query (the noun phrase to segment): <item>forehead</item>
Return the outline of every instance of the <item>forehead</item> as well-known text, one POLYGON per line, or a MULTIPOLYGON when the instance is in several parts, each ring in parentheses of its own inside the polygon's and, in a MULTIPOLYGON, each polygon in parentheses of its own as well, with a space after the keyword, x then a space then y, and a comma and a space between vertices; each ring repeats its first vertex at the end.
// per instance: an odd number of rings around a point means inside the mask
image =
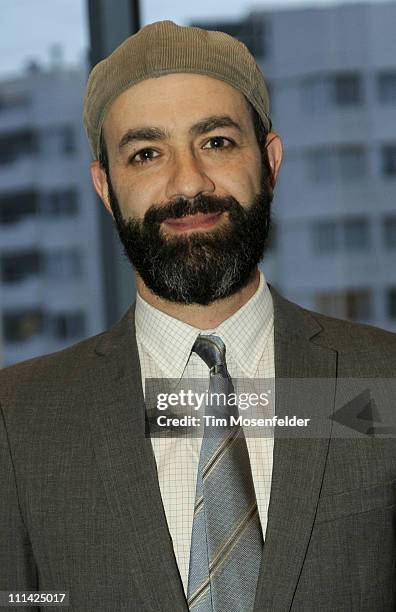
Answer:
POLYGON ((106 115, 103 125, 107 137, 113 132, 144 124, 148 125, 153 123, 183 128, 184 124, 186 128, 200 118, 209 115, 229 115, 243 124, 249 123, 250 112, 247 100, 241 92, 230 85, 218 79, 204 75, 183 73, 181 74, 171 74, 145 80, 128 89, 117 97, 110 107, 106 115))

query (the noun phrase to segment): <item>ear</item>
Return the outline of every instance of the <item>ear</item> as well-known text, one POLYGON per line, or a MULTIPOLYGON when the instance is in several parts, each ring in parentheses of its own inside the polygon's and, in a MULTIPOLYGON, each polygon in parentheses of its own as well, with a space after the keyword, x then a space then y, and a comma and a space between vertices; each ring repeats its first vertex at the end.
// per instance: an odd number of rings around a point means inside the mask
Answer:
POLYGON ((107 176, 105 171, 98 160, 92 162, 90 167, 92 180, 94 187, 96 191, 103 203, 108 212, 113 216, 113 214, 110 203, 109 199, 108 188, 107 176))
POLYGON ((271 171, 271 182, 273 188, 275 185, 276 181, 283 156, 283 147, 281 139, 279 135, 275 132, 272 131, 267 134, 266 141, 266 148, 268 156, 268 160, 270 165, 271 171))

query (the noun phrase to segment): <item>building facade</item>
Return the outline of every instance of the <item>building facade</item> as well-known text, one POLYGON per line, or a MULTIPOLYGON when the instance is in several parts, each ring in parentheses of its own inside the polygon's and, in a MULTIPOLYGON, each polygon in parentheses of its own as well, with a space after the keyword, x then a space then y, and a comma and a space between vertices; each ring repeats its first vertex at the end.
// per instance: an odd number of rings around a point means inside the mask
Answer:
MULTIPOLYGON (((271 245, 262 266, 267 278, 288 298, 309 308, 340 318, 356 320, 396 331, 396 42, 393 25, 396 21, 396 4, 382 3, 255 11, 239 22, 202 22, 196 25, 225 31, 243 40, 258 59, 269 84, 273 125, 284 141, 285 155, 275 194, 271 245)), ((34 66, 17 79, 0 82, 0 361, 2 366, 59 349, 104 329, 109 324, 105 296, 115 295, 114 313, 124 310, 134 278, 118 253, 110 245, 98 214, 98 202, 89 177, 90 157, 81 121, 86 69, 71 70, 57 66, 45 71, 34 66), (120 291, 111 290, 103 267, 114 268, 120 291)))
POLYGON ((104 324, 100 242, 98 238, 97 200, 90 182, 89 173, 90 156, 82 127, 82 99, 86 81, 86 70, 70 70, 60 67, 45 71, 33 65, 24 76, 0 83, 0 293, 1 357, 3 366, 41 354, 55 351, 103 329, 104 324))
POLYGON ((279 131, 284 143, 284 160, 276 190, 273 212, 275 230, 271 248, 262 265, 266 275, 287 297, 307 307, 336 317, 356 320, 396 331, 396 39, 394 32, 396 4, 385 3, 359 4, 253 12, 244 21, 237 23, 204 23, 203 27, 226 31, 242 40, 255 55, 269 83, 274 131, 279 131))

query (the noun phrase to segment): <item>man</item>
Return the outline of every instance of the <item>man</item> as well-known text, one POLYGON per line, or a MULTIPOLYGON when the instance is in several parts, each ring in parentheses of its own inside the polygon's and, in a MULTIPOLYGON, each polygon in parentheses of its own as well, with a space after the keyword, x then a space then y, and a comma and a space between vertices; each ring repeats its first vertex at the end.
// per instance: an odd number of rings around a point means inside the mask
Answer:
POLYGON ((70 592, 69 610, 203 611, 225 612, 272 611, 389 611, 395 609, 395 514, 396 462, 394 436, 373 436, 373 430, 361 432, 335 410, 366 395, 367 384, 373 397, 363 404, 365 419, 376 421, 378 412, 393 415, 391 384, 396 365, 396 337, 391 333, 322 316, 290 303, 267 285, 257 266, 265 250, 270 222, 270 204, 283 153, 280 137, 272 131, 264 79, 252 56, 242 44, 227 35, 161 22, 142 28, 90 73, 83 118, 93 154, 92 175, 94 186, 114 220, 126 252, 136 272, 137 301, 111 330, 59 353, 22 363, 0 373, 1 440, 0 590, 70 592), (146 381, 161 379, 205 379, 211 391, 224 393, 225 427, 205 425, 199 436, 147 436, 146 381), (274 436, 252 435, 241 424, 230 427, 231 395, 239 379, 259 382, 276 376, 276 403, 261 415, 277 413, 274 436), (301 438, 282 433, 279 422, 283 417, 309 414, 316 428, 301 438))

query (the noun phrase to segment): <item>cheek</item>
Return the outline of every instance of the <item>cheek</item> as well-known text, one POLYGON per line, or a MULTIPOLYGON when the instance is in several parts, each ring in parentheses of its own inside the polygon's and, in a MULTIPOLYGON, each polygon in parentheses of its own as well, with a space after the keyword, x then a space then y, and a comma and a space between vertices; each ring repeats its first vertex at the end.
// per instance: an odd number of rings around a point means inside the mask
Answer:
POLYGON ((153 188, 153 182, 145 184, 141 181, 126 181, 121 179, 119 184, 122 185, 117 191, 121 211, 124 216, 132 216, 142 218, 147 210, 152 204, 156 204, 158 200, 156 199, 157 193, 157 189, 153 188))
POLYGON ((259 192, 261 187, 262 163, 260 152, 257 149, 257 151, 246 153, 229 168, 227 172, 227 183, 240 197, 240 201, 249 201, 259 192))
POLYGON ((219 195, 230 195, 237 199, 242 204, 250 204, 255 195, 260 192, 261 182, 261 168, 257 173, 247 172, 242 172, 240 168, 224 177, 221 181, 219 180, 216 186, 219 195))

